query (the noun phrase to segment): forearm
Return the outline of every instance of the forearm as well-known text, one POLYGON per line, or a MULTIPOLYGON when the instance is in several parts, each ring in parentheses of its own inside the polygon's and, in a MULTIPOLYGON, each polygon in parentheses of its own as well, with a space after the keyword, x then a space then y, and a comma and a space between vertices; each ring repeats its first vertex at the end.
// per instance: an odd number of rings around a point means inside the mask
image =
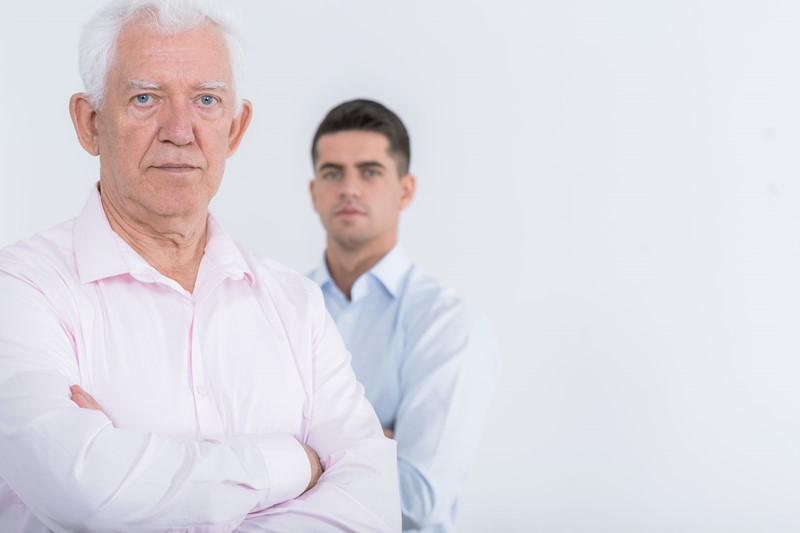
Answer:
POLYGON ((397 420, 395 436, 398 448, 398 474, 404 523, 410 522, 421 528, 449 520, 477 452, 483 427, 483 419, 488 401, 483 405, 475 405, 474 400, 466 400, 455 393, 452 403, 441 410, 430 409, 426 412, 408 412, 397 420))
POLYGON ((477 452, 497 377, 498 363, 496 344, 490 332, 470 314, 461 312, 446 320, 443 315, 422 325, 409 344, 408 360, 405 365, 406 371, 401 379, 405 384, 394 427, 398 448, 398 465, 404 525, 410 523, 422 528, 451 520, 453 510, 477 452))
POLYGON ((332 321, 324 309, 320 295, 316 293, 317 302, 310 320, 315 332, 310 354, 297 351, 300 364, 312 364, 309 374, 314 376, 313 390, 310 396, 307 444, 317 451, 325 469, 317 485, 300 497, 251 516, 242 525, 242 531, 400 531, 400 503, 396 459, 396 443, 384 437, 377 418, 350 366, 349 356, 332 321))
POLYGON ((457 500, 460 483, 454 483, 451 479, 453 472, 439 472, 430 470, 426 471, 420 470, 419 466, 402 459, 398 459, 398 475, 400 487, 401 503, 401 510, 404 526, 412 525, 416 528, 420 528, 443 521, 457 500))
MULTIPOLYGON (((80 408, 70 400, 70 385, 81 382, 90 360, 84 357, 85 348, 68 312, 57 313, 53 310, 66 304, 54 303, 35 287, 0 273, 0 294, 7 298, 0 311, 0 476, 38 518, 52 530, 148 531, 199 525, 219 525, 212 530, 230 530, 251 511, 265 508, 300 494, 308 483, 311 471, 303 447, 289 434, 233 437, 196 443, 193 432, 187 431, 185 437, 168 438, 161 433, 115 427, 102 412, 80 408)), ((163 420, 177 423, 182 419, 170 412, 163 420)), ((135 396, 128 405, 137 406, 135 396)), ((194 419, 183 426, 194 427, 194 419)), ((148 416, 162 417, 158 411, 148 416)), ((69 295, 60 295, 64 302, 69 295)))
POLYGON ((326 461, 325 471, 315 487, 300 497, 257 513, 252 514, 237 528, 237 532, 331 531, 376 532, 397 532, 400 528, 397 481, 393 475, 395 468, 395 443, 379 436, 358 443, 339 456, 326 461))
POLYGON ((0 384, 0 474, 37 517, 54 530, 140 531, 163 530, 173 527, 214 526, 213 531, 229 531, 249 512, 273 505, 301 493, 308 481, 308 463, 302 447, 288 435, 235 437, 215 442, 186 442, 115 428, 102 412, 78 408, 66 398, 56 395, 25 398, 20 393, 25 390, 37 390, 49 383, 52 390, 64 389, 64 384, 57 378, 21 374, 11 383, 7 381, 0 384))

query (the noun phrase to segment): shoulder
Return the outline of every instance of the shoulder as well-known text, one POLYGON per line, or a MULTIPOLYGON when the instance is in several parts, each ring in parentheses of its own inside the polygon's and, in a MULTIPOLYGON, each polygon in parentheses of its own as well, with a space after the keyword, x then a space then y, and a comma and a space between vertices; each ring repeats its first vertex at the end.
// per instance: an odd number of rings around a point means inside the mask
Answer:
POLYGON ((296 304, 313 305, 324 305, 319 287, 305 275, 276 260, 256 255, 241 245, 238 246, 244 258, 254 275, 254 283, 266 289, 274 296, 288 299, 296 304))
POLYGON ((81 298, 82 287, 76 265, 73 238, 73 223, 69 221, 49 230, 37 234, 32 237, 0 250, 0 291, 6 304, 17 313, 24 313, 24 308, 40 314, 48 309, 54 311, 62 323, 81 321, 81 315, 77 303, 81 298))
POLYGON ((420 326, 425 323, 447 321, 462 322, 468 319, 472 312, 462 298, 453 290, 444 286, 415 264, 409 271, 403 290, 403 305, 405 309, 404 317, 406 322, 420 326))
POLYGON ((427 341, 458 345, 465 343, 476 336, 491 335, 488 326, 481 316, 453 290, 444 286, 431 276, 415 265, 409 273, 403 292, 403 308, 402 319, 409 342, 427 341))
POLYGON ((14 278, 25 280, 33 284, 48 284, 58 280, 65 281, 76 276, 74 249, 73 230, 74 220, 70 220, 48 230, 36 234, 31 237, 4 248, 0 249, 0 271, 14 278))
POLYGON ((276 318, 282 322, 287 331, 301 332, 297 338, 309 339, 314 343, 328 332, 332 324, 326 308, 321 290, 313 281, 299 272, 277 261, 263 257, 259 257, 240 246, 241 251, 253 274, 253 287, 258 298, 266 305, 275 310, 276 318))
POLYGON ((445 287, 432 277, 420 269, 415 267, 410 273, 404 289, 401 320, 404 331, 404 371, 410 379, 421 379, 434 368, 470 369, 478 374, 484 373, 485 379, 492 379, 496 375, 499 362, 498 347, 493 331, 485 319, 451 289, 445 287))

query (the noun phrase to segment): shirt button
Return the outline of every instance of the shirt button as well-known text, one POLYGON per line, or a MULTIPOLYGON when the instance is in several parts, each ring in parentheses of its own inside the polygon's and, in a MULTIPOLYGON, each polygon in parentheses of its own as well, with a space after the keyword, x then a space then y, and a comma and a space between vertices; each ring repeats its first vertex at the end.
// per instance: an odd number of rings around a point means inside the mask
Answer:
POLYGON ((196 392, 202 396, 206 396, 208 394, 208 390, 206 386, 202 384, 201 384, 196 387, 196 392))

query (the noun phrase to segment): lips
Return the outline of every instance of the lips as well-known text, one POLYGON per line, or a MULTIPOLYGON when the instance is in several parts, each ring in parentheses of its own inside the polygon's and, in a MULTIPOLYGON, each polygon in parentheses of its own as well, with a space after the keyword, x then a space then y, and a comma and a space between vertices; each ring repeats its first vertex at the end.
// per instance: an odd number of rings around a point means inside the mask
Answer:
POLYGON ((346 205, 342 206, 335 210, 334 214, 338 216, 351 216, 364 215, 365 211, 358 207, 351 204, 346 205))
POLYGON ((172 172, 181 172, 195 170, 197 167, 188 163, 164 163, 162 164, 153 165, 152 167, 157 169, 172 172))

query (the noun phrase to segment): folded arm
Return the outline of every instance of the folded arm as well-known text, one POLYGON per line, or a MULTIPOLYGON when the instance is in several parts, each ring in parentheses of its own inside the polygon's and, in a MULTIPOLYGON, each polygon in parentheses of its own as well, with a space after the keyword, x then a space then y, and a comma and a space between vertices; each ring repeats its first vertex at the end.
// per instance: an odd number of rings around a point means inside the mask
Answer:
MULTIPOLYGON (((106 414, 101 405, 87 392, 79 385, 75 384, 70 387, 70 399, 79 407, 99 411, 106 414)), ((319 457, 315 450, 306 444, 300 443, 304 450, 308 458, 311 470, 311 476, 308 484, 303 492, 306 492, 315 486, 321 475, 323 470, 319 457)))
POLYGON ((374 410, 364 396, 363 387, 358 383, 350 365, 350 357, 332 320, 325 309, 318 289, 314 285, 312 315, 309 319, 314 325, 314 339, 311 351, 313 401, 308 428, 307 443, 317 451, 325 470, 315 487, 299 497, 250 516, 236 530, 242 532, 328 531, 387 532, 400 531, 401 526, 395 443, 384 436, 374 410))
POLYGON ((311 473, 308 456, 302 445, 290 435, 247 435, 200 441, 185 441, 115 427, 102 411, 78 408, 70 399, 69 385, 80 382, 77 346, 79 334, 62 308, 69 305, 52 292, 40 290, 25 280, 0 272, 0 292, 4 300, 0 308, 0 450, 0 476, 44 524, 55 531, 72 530, 161 531, 174 527, 195 527, 208 531, 231 531, 247 515, 298 496, 308 486, 311 473))
POLYGON ((499 364, 495 340, 488 328, 461 304, 442 309, 431 310, 430 316, 418 315, 407 325, 407 347, 400 373, 400 381, 403 387, 393 433, 398 447, 398 473, 400 481, 404 528, 422 528, 447 521, 462 488, 477 451, 485 419, 496 382, 499 364))

